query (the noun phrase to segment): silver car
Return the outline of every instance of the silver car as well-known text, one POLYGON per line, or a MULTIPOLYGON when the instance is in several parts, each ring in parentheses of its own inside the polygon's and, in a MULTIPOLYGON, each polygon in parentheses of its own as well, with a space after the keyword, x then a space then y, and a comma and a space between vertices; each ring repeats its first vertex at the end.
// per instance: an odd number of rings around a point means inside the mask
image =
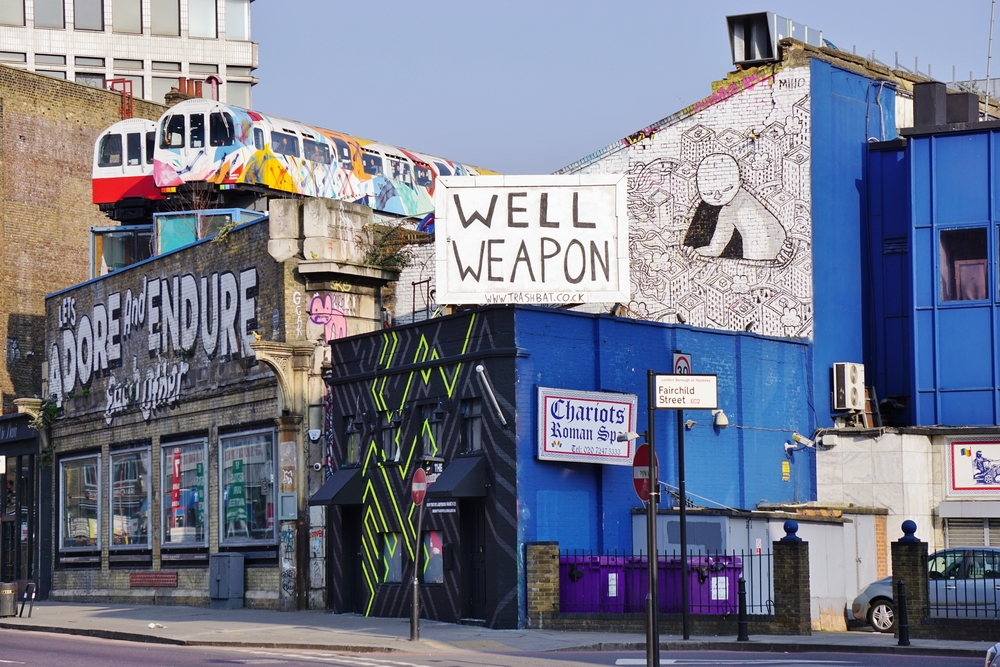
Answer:
POLYGON ((986 657, 985 667, 1000 667, 1000 642, 988 650, 986 657))
MULTIPOLYGON (((1000 589, 1000 548, 980 547, 955 547, 933 553, 928 558, 929 607, 932 616, 945 617, 1000 618, 1000 598, 997 594, 1000 589)), ((854 619, 867 621, 874 630, 881 632, 893 632, 896 621, 896 610, 893 600, 895 584, 891 576, 868 585, 853 601, 850 611, 854 619)))

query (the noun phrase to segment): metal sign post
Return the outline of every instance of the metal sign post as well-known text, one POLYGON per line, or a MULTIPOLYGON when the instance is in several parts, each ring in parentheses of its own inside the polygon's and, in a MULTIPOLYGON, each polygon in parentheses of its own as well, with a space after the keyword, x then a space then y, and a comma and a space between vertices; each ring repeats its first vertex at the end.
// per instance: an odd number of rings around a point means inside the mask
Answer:
MULTIPOLYGON (((686 524, 686 488, 684 454, 684 408, 695 409, 717 409, 717 375, 690 375, 690 355, 674 354, 674 370, 685 370, 689 372, 666 375, 655 375, 652 370, 648 371, 650 380, 650 434, 652 435, 653 411, 659 409, 675 409, 677 414, 678 483, 681 560, 681 598, 683 639, 689 639, 689 607, 688 550, 686 524)), ((652 451, 652 436, 650 440, 652 451)))
POLYGON ((660 661, 658 617, 659 608, 658 599, 658 576, 657 511, 660 495, 655 444, 655 385, 656 375, 650 368, 647 372, 647 430, 648 458, 649 500, 647 504, 647 548, 649 592, 647 597, 648 613, 647 636, 647 667, 659 667, 660 661))
POLYGON ((412 583, 412 603, 410 623, 410 641, 419 641, 419 583, 420 541, 422 533, 423 505, 427 487, 426 474, 422 467, 417 467, 413 475, 411 491, 412 501, 419 506, 417 532, 415 537, 414 560, 414 567, 412 583))

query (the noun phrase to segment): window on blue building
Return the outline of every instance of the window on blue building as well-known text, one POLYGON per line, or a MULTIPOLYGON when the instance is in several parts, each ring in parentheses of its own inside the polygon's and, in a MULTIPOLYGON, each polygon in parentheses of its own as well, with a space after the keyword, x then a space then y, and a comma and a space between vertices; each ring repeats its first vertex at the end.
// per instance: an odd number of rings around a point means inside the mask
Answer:
POLYGON ((940 293, 942 302, 982 300, 987 298, 988 271, 987 228, 945 230, 940 231, 940 293))

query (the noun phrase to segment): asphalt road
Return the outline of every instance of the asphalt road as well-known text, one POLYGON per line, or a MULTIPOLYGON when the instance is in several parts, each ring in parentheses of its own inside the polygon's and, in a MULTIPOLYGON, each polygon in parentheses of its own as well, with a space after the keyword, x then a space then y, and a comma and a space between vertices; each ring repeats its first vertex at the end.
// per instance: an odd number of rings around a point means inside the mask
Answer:
MULTIPOLYGON (((0 666, 23 665, 30 667, 221 667, 228 665, 279 665, 289 667, 314 667, 321 665, 340 667, 501 667, 645 666, 645 655, 640 652, 571 652, 538 654, 514 653, 463 652, 342 654, 309 650, 190 647, 124 642, 45 633, 0 630, 0 666)), ((933 656, 834 654, 776 654, 721 652, 662 652, 661 665, 701 667, 723 666, 729 667, 982 667, 982 658, 948 658, 933 656)))

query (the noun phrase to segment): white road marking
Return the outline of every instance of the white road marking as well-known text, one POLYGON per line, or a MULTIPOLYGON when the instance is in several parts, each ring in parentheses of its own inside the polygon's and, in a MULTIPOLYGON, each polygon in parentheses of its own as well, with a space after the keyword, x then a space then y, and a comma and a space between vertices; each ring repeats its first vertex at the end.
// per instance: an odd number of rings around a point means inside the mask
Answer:
POLYGON ((275 658, 318 661, 361 667, 429 667, 426 665, 388 659, 348 656, 328 653, 324 654, 291 653, 254 650, 244 650, 243 652, 275 658))
POLYGON ((5 664, 19 664, 23 665, 27 663, 23 662, 17 661, 4 660, 0 659, 0 663, 5 664))
MULTIPOLYGON (((791 658, 779 658, 767 660, 711 660, 691 658, 669 659, 661 658, 660 665, 737 665, 741 666, 746 665, 856 665, 856 662, 823 660, 806 660, 791 658)), ((647 664, 646 659, 626 658, 617 659, 615 664, 619 666, 641 666, 647 664)))

